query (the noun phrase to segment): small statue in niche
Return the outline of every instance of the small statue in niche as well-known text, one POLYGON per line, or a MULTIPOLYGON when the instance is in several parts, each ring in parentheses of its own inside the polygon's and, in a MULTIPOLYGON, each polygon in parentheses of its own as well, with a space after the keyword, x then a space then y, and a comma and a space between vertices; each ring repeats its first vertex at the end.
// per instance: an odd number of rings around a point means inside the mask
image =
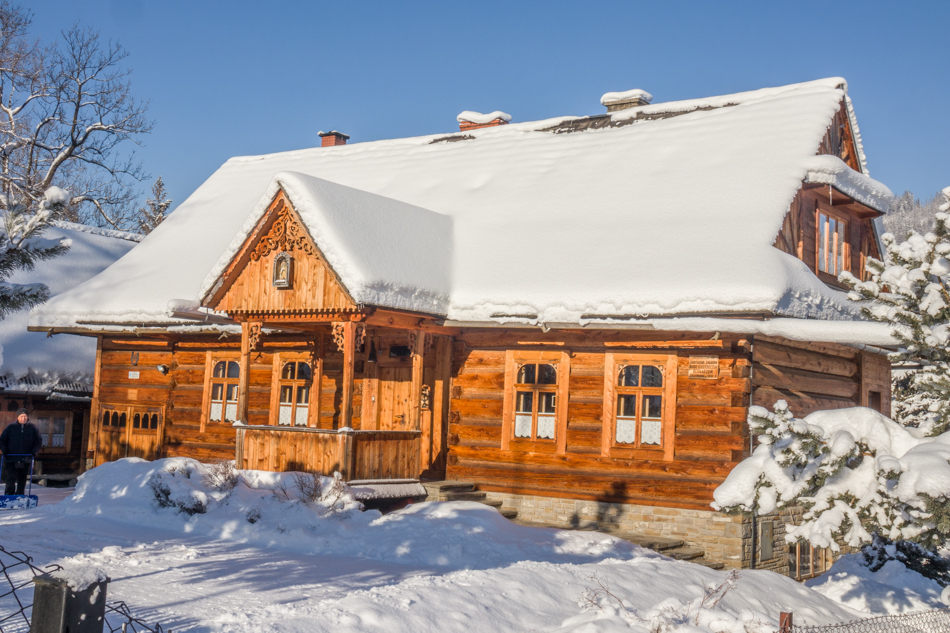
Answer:
POLYGON ((290 252, 281 252, 275 257, 273 267, 273 285, 277 288, 290 288, 292 283, 293 261, 290 252))

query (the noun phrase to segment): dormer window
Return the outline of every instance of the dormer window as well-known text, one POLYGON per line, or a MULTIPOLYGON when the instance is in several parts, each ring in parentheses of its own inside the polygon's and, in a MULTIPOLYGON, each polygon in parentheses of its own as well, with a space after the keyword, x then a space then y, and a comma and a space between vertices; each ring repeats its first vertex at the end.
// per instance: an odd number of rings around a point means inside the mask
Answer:
POLYGON ((821 210, 817 212, 817 270, 836 277, 842 272, 850 270, 850 246, 848 242, 848 221, 840 216, 821 210))

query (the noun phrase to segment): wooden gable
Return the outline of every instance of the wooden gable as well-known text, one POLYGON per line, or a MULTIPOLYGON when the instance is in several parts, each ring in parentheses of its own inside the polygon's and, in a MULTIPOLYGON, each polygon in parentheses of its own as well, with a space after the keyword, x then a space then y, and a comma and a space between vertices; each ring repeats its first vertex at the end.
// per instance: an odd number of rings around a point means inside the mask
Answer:
POLYGON ((820 213, 831 214, 847 221, 847 270, 863 280, 865 265, 868 257, 881 259, 876 230, 872 220, 882 214, 827 185, 815 184, 806 184, 798 193, 791 204, 773 246, 802 260, 820 279, 832 285, 841 286, 835 276, 820 271, 818 266, 819 244, 819 228, 817 222, 820 213))
POLYGON ((233 317, 250 316, 261 317, 317 314, 356 310, 357 306, 313 240, 285 193, 280 190, 264 215, 255 227, 203 303, 207 307, 226 312, 233 317), (281 274, 275 268, 280 264, 279 259, 284 259, 281 274), (285 284, 278 277, 286 279, 285 284))
POLYGON ((851 168, 860 173, 864 172, 858 153, 850 118, 848 112, 846 100, 842 99, 838 111, 834 116, 819 146, 817 154, 836 156, 845 162, 851 168))
MULTIPOLYGON (((846 247, 846 269, 862 279, 867 257, 881 258, 876 229, 872 220, 882 214, 828 185, 818 184, 804 184, 792 202, 774 242, 773 246, 804 261, 812 271, 824 281, 835 286, 841 285, 835 277, 819 270, 818 261, 819 230, 817 220, 820 214, 830 214, 847 222, 846 247)), ((839 157, 854 171, 863 172, 846 103, 843 98, 838 110, 832 119, 817 151, 818 155, 833 155, 839 157)))

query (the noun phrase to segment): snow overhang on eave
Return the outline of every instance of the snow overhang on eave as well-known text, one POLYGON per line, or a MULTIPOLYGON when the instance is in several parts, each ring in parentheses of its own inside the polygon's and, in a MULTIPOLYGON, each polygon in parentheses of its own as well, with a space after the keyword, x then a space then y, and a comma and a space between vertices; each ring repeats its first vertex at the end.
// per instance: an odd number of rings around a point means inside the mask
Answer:
POLYGON ((669 332, 694 332, 698 334, 710 334, 715 338, 724 333, 781 337, 806 342, 838 343, 852 347, 880 352, 895 348, 900 343, 892 336, 890 324, 866 321, 802 319, 786 317, 769 317, 747 314, 744 318, 719 315, 692 316, 688 315, 647 318, 639 317, 608 317, 586 319, 581 322, 547 323, 530 322, 526 319, 518 319, 475 322, 471 321, 445 320, 444 327, 471 328, 475 327, 538 329, 544 331, 566 329, 651 331, 656 333, 669 332))
POLYGON ((838 157, 829 155, 816 155, 808 159, 805 164, 806 173, 803 179, 804 185, 828 185, 829 193, 833 191, 874 211, 876 215, 883 215, 890 210, 894 197, 889 188, 882 183, 852 169, 838 157))

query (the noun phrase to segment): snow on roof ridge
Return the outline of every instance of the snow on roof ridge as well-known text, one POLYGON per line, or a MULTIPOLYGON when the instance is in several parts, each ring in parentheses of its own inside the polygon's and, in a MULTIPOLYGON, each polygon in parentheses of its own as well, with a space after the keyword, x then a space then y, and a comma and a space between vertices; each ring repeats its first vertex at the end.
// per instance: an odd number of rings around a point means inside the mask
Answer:
POLYGON ((607 92, 602 95, 600 99, 600 103, 605 106, 639 98, 648 103, 652 102, 654 96, 646 90, 638 89, 630 89, 632 90, 622 91, 607 92))
POLYGON ((459 123, 466 122, 478 124, 484 124, 489 123, 497 119, 508 122, 512 119, 511 115, 505 112, 498 110, 493 111, 489 113, 481 113, 476 111, 464 110, 457 115, 457 120, 459 123))
POLYGON ((890 209, 894 196, 890 189, 882 183, 871 178, 867 175, 853 169, 837 156, 823 154, 810 157, 804 161, 803 165, 807 170, 804 181, 808 183, 829 184, 858 201, 882 213, 887 213, 890 209))
POLYGON ((853 138, 858 155, 862 171, 866 175, 871 175, 868 168, 867 159, 863 144, 863 139, 858 125, 853 103, 847 93, 847 88, 845 82, 845 101, 849 120, 852 130, 853 138))
POLYGON ((803 82, 767 87, 727 94, 715 95, 649 104, 616 111, 609 115, 615 120, 621 120, 634 117, 641 113, 646 114, 652 114, 670 112, 690 112, 701 108, 720 107, 731 105, 749 104, 783 97, 807 89, 817 88, 843 90, 846 96, 846 81, 840 77, 829 77, 803 82))
POLYGON ((107 237, 136 242, 140 242, 145 236, 142 234, 128 231, 124 231, 93 226, 61 220, 54 220, 49 223, 53 226, 63 229, 81 232, 107 237))
MULTIPOLYGON (((798 83, 775 86, 734 93, 663 102, 622 110, 609 115, 616 119, 633 116, 640 112, 688 111, 712 101, 728 102, 737 104, 783 96, 798 89, 816 87, 846 89, 847 82, 842 77, 828 77, 798 83)), ((466 131, 470 135, 516 134, 525 131, 539 131, 569 121, 589 118, 589 115, 564 115, 466 131)), ((458 134, 457 129, 429 134, 362 141, 337 147, 337 154, 359 152, 373 146, 413 142, 424 145, 445 137, 448 132, 458 134)), ((237 155, 230 157, 222 164, 253 162, 269 159, 274 157, 291 158, 315 155, 325 149, 318 146, 260 154, 237 155)), ((860 156, 864 156, 855 119, 852 125, 857 136, 856 142, 860 156)))

